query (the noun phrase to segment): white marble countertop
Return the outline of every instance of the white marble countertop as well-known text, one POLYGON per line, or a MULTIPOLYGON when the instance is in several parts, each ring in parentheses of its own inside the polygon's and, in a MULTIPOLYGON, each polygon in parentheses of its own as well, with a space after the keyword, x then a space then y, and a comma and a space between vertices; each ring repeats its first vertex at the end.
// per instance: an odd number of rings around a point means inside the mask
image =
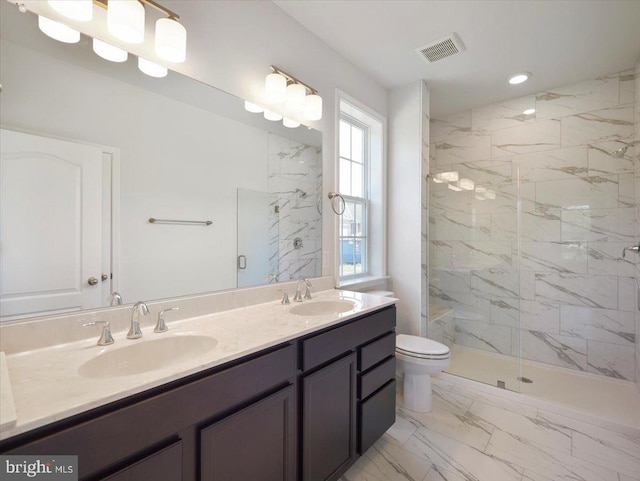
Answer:
POLYGON ((115 343, 105 347, 96 346, 96 339, 81 341, 5 356, 13 391, 17 421, 14 425, 0 431, 0 440, 19 434, 181 378, 225 363, 324 328, 394 304, 396 299, 340 290, 328 290, 314 294, 314 299, 305 302, 310 303, 322 300, 350 299, 356 301, 357 308, 338 315, 300 316, 288 312, 297 302, 286 306, 274 301, 168 323, 169 331, 162 334, 153 333, 150 328, 143 328, 143 339, 126 340, 126 332, 114 332, 115 343), (88 378, 77 373, 82 364, 100 354, 136 343, 142 343, 161 338, 189 334, 211 336, 217 340, 215 347, 204 354, 170 366, 143 373, 118 377, 88 378))

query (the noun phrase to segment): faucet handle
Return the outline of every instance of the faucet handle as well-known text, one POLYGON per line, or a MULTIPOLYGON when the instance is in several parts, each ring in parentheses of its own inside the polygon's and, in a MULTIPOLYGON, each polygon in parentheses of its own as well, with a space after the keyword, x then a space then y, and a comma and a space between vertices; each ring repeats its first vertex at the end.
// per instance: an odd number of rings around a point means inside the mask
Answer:
POLYGON ((299 279, 297 286, 293 301, 296 302, 302 302, 302 296, 300 283, 304 281, 300 280, 299 279))
POLYGON ((306 288, 304 296, 304 299, 308 300, 312 299, 310 288, 311 286, 312 288, 312 283, 308 280, 310 279, 304 279, 304 281, 306 284, 306 288))
POLYGON ((110 323, 107 321, 102 321, 98 320, 83 324, 83 327, 87 327, 96 325, 103 324, 103 328, 100 337, 97 342, 97 345, 102 346, 113 344, 114 340, 111 333, 110 327, 110 323))
POLYGON ((154 329, 155 334, 156 333, 162 333, 168 331, 168 327, 167 327, 163 316, 165 312, 176 310, 180 310, 179 309, 178 307, 172 307, 159 311, 158 316, 157 323, 154 329))
POLYGON ((283 292, 283 296, 281 300, 281 304, 285 305, 289 305, 290 303, 289 297, 288 293, 286 289, 280 289, 282 290, 278 290, 283 292))

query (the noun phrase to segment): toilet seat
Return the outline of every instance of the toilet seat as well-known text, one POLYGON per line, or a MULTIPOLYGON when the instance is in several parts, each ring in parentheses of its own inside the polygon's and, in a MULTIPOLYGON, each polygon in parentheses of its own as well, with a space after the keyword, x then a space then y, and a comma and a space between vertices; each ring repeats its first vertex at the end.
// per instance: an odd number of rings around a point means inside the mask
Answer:
POLYGON ((450 349, 445 345, 433 340, 416 336, 401 334, 396 337, 396 351, 407 356, 424 359, 445 359, 450 357, 450 349))

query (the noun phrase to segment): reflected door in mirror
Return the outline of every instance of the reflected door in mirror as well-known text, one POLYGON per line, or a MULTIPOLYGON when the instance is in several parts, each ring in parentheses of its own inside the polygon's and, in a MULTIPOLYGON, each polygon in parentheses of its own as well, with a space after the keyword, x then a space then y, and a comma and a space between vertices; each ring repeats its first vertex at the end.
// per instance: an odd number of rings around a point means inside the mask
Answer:
POLYGON ((0 134, 0 197, 0 264, 1 286, 0 315, 6 319, 27 315, 38 315, 97 307, 102 303, 101 259, 102 211, 102 148, 1 129, 0 134), (97 283, 89 282, 90 278, 98 279, 97 283))

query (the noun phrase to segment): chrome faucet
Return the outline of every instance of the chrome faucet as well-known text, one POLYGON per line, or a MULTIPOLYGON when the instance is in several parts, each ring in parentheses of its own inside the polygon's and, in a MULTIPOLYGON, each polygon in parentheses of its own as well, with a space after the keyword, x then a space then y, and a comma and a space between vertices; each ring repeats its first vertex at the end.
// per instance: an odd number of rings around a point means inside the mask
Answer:
POLYGON ((640 253, 640 244, 636 245, 634 245, 627 247, 623 248, 622 253, 622 258, 625 258, 626 254, 626 251, 630 250, 636 253, 640 253))
POLYGON ((281 300, 281 304, 285 305, 289 305, 290 303, 290 302, 287 290, 285 289, 280 290, 283 292, 283 296, 281 300))
POLYGON ((178 310, 180 309, 177 307, 171 307, 173 308, 169 308, 159 311, 158 316, 157 323, 154 329, 155 334, 156 333, 162 333, 168 331, 168 327, 166 325, 164 318, 164 313, 169 311, 178 310))
POLYGON ((293 301, 296 302, 302 302, 303 298, 302 299, 301 284, 305 281, 301 279, 298 282, 295 294, 293 301))
POLYGON ((309 300, 312 299, 310 288, 312 285, 309 279, 304 279, 304 281, 306 284, 306 288, 305 292, 304 297, 305 300, 309 300))
POLYGON ((123 301, 122 297, 118 292, 114 291, 108 298, 107 300, 108 300, 110 306, 118 305, 122 305, 123 301))
POLYGON ((279 281, 279 275, 277 274, 270 274, 266 277, 266 281, 267 283, 271 283, 273 282, 278 283, 279 281))
POLYGON ((130 329, 127 335, 127 339, 137 339, 143 336, 140 328, 139 319, 140 314, 144 315, 148 315, 149 311, 148 307, 144 302, 140 301, 133 306, 130 329))
POLYGON ((98 346, 104 346, 109 345, 115 343, 111 333, 110 327, 110 323, 107 321, 93 321, 88 323, 83 324, 83 327, 96 326, 94 325, 103 324, 103 328, 101 334, 97 343, 98 346))

